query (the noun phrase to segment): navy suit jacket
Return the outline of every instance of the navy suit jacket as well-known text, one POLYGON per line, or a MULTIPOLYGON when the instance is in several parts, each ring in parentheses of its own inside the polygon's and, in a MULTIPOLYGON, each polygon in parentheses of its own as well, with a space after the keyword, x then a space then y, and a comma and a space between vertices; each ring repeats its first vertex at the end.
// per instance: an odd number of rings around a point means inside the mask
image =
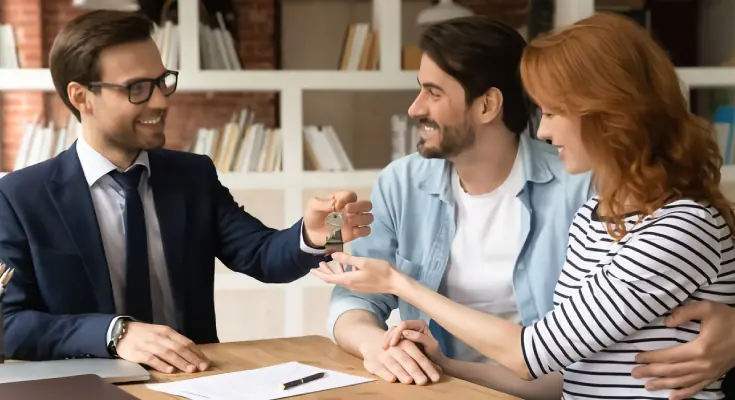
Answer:
MULTIPOLYGON (((107 328, 116 314, 107 263, 91 195, 74 146, 54 158, 9 174, 0 180, 0 259, 16 270, 3 298, 5 326, 5 356, 11 359, 35 360, 86 357, 109 357, 106 340, 107 328)), ((214 164, 209 157, 160 149, 149 151, 151 174, 149 181, 154 195, 170 282, 177 311, 176 318, 180 333, 199 344, 217 342, 214 302, 214 257, 229 268, 268 283, 287 283, 304 276, 326 258, 304 252, 300 249, 301 221, 282 231, 267 227, 237 204, 227 189, 220 184, 214 164)))

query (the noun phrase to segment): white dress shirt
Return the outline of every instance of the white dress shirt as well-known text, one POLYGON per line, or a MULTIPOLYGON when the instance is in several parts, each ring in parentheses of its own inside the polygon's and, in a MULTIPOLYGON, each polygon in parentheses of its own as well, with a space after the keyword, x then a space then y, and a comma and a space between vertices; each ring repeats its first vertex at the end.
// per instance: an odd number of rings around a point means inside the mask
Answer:
MULTIPOLYGON (((109 343, 113 325, 120 317, 125 315, 125 282, 126 278, 125 245, 125 228, 124 219, 125 201, 124 190, 108 173, 116 169, 124 172, 94 149, 80 136, 77 141, 76 149, 80 163, 89 187, 101 235, 109 270, 116 311, 119 316, 114 319, 108 328, 105 343, 109 343)), ((149 267, 153 323, 170 326, 175 329, 175 314, 176 306, 173 299, 154 200, 153 193, 148 181, 152 173, 147 152, 142 151, 130 168, 136 165, 143 165, 145 169, 139 184, 139 191, 143 205, 148 245, 149 267)), ((316 255, 323 254, 324 250, 309 248, 303 239, 303 224, 300 245, 301 250, 316 255)))
MULTIPOLYGON (((80 136, 77 141, 76 149, 79 160, 89 186, 109 270, 116 311, 119 315, 125 315, 125 286, 126 282, 125 229, 124 219, 125 201, 124 189, 108 174, 115 169, 120 170, 110 161, 95 150, 80 136)), ((133 165, 143 165, 145 170, 138 185, 144 211, 148 244, 149 269, 153 323, 175 327, 175 306, 172 295, 153 195, 148 179, 151 173, 147 152, 141 152, 133 165)), ((107 342, 116 317, 108 330, 107 342)))

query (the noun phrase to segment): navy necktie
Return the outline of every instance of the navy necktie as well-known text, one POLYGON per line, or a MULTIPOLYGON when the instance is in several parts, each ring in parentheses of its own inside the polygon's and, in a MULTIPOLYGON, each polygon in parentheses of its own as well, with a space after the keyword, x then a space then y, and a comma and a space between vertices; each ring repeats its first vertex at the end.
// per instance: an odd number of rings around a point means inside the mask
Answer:
POLYGON ((125 196, 125 214, 124 218, 126 246, 126 274, 125 297, 125 313, 142 322, 152 323, 152 312, 147 241, 146 226, 143 205, 138 189, 141 175, 145 167, 141 165, 137 165, 123 173, 115 170, 110 172, 111 177, 116 180, 124 190, 125 196))

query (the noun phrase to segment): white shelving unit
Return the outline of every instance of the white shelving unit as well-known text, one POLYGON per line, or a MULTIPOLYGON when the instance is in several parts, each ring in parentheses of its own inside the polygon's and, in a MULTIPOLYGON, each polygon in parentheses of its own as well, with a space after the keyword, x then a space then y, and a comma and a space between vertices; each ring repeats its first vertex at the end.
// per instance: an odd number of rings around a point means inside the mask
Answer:
MULTIPOLYGON (((339 71, 335 70, 223 71, 201 70, 199 63, 198 0, 178 0, 180 41, 189 45, 181 47, 179 92, 199 92, 276 91, 280 93, 280 126, 284 134, 283 171, 276 173, 222 173, 221 182, 233 191, 279 190, 283 194, 283 225, 288 226, 301 217, 305 200, 304 191, 316 190, 371 189, 379 170, 363 170, 352 172, 313 172, 304 170, 302 128, 304 124, 303 105, 304 92, 310 90, 364 91, 417 89, 416 72, 401 70, 402 4, 397 0, 372 0, 372 25, 378 31, 380 47, 380 69, 376 71, 339 71)), ((245 320, 220 330, 221 340, 242 340, 251 338, 302 335, 309 332, 308 325, 314 325, 314 319, 323 318, 325 310, 318 310, 322 315, 315 317, 305 304, 309 304, 313 289, 327 289, 326 285, 310 276, 289 285, 265 285, 246 276, 219 271, 216 276, 216 291, 222 294, 243 291, 255 291, 261 294, 268 290, 282 290, 281 295, 259 299, 258 303, 273 301, 281 304, 279 311, 272 315, 244 315, 259 310, 243 310, 242 304, 246 304, 242 293, 228 297, 226 309, 218 309, 219 321, 240 318, 245 320), (253 325, 266 324, 266 317, 282 318, 281 325, 273 325, 268 332, 249 333, 253 325)), ((0 70, 0 90, 54 91, 49 71, 45 69, 0 70)), ((735 86, 735 68, 704 67, 700 68, 680 68, 678 72, 684 87, 707 88, 735 86)), ((565 25, 592 14, 595 8, 595 0, 556 0, 555 21, 556 26, 565 25)), ((735 182, 735 165, 723 168, 725 181, 735 182)), ((321 303, 327 295, 323 291, 314 295, 321 303)))
MULTIPOLYGON (((181 68, 180 72, 177 92, 190 92, 277 91, 282 92, 312 90, 345 90, 349 91, 382 90, 404 90, 417 89, 416 73, 412 71, 314 71, 280 70, 271 71, 263 70, 245 70, 241 71, 223 70, 188 70, 181 68)), ((35 90, 50 91, 54 89, 49 69, 0 69, 0 90, 35 90)))
MULTIPOLYGON (((283 171, 274 173, 220 173, 220 181, 234 193, 248 191, 257 196, 264 191, 277 191, 282 193, 284 226, 289 226, 302 216, 306 191, 349 190, 370 191, 379 170, 359 170, 352 172, 304 171, 302 128, 304 124, 303 93, 309 90, 364 91, 387 90, 409 90, 418 88, 415 72, 401 71, 401 2, 394 0, 372 0, 372 25, 380 37, 380 69, 376 71, 301 70, 254 71, 201 70, 200 65, 198 0, 178 0, 180 41, 189 45, 181 47, 178 92, 238 92, 277 91, 280 95, 280 126, 284 134, 283 171)), ((240 340, 265 337, 302 335, 324 327, 319 315, 317 327, 304 308, 311 298, 307 292, 311 289, 322 290, 316 294, 321 299, 317 309, 324 314, 322 299, 329 286, 308 275, 299 281, 285 285, 266 285, 244 275, 225 271, 218 261, 218 271, 215 276, 215 286, 220 340, 240 340), (248 296, 260 296, 258 302, 283 303, 279 310, 271 310, 270 319, 282 319, 276 328, 245 328, 248 323, 269 326, 265 316, 257 314, 259 310, 243 310, 241 305, 248 296), (250 316, 244 316, 250 311, 254 313, 250 316)), ((49 69, 0 69, 0 91, 55 91, 49 69)))

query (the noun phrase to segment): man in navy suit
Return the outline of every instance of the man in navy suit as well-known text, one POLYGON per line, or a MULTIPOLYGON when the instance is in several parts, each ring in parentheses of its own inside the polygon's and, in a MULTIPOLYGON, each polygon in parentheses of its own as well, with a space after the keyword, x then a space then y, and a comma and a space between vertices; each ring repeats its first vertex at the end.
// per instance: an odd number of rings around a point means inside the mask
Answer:
MULTIPOLYGON (((212 160, 205 156, 162 149, 168 97, 176 90, 177 72, 165 70, 157 47, 151 38, 152 22, 139 15, 99 10, 76 18, 58 34, 50 54, 50 67, 54 84, 63 101, 81 123, 84 132, 69 149, 49 160, 12 173, 0 180, 0 259, 16 270, 4 296, 5 348, 7 358, 33 360, 85 357, 117 357, 148 365, 163 372, 207 370, 209 362, 194 344, 218 342, 213 301, 215 256, 229 268, 268 283, 288 283, 303 276, 325 259, 323 246, 330 231, 324 220, 331 210, 345 212, 344 241, 369 234, 371 202, 358 200, 353 192, 338 192, 330 199, 312 199, 302 220, 282 231, 268 227, 239 207, 227 189, 220 184, 212 160)), ((253 306, 243 297, 243 307, 253 306)))

